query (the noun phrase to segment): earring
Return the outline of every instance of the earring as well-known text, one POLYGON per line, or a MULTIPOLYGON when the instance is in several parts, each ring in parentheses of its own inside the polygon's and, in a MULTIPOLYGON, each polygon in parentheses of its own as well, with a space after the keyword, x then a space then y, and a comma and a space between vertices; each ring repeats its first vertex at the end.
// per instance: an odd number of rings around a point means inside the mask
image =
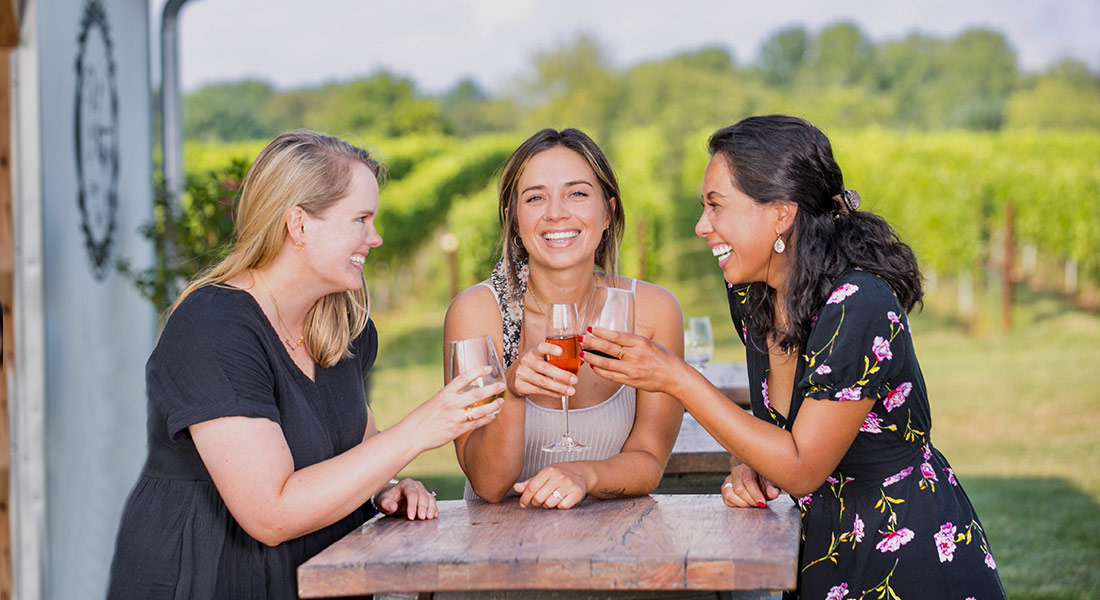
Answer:
POLYGON ((515 247, 520 249, 524 248, 523 243, 521 237, 517 234, 516 234, 513 239, 513 244, 515 247))
POLYGON ((781 254, 785 251, 786 245, 780 234, 773 245, 773 250, 777 253, 781 254))
POLYGON ((296 251, 300 251, 304 249, 305 245, 305 243, 303 239, 298 239, 300 240, 295 241, 293 245, 293 246, 296 251))

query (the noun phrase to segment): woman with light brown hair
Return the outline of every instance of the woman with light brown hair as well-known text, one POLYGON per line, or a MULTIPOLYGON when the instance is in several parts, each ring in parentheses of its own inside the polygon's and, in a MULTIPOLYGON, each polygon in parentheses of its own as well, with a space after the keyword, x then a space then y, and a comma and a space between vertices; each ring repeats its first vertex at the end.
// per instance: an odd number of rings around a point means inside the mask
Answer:
POLYGON ((393 427, 380 433, 365 402, 363 381, 377 354, 377 335, 369 314, 362 265, 368 253, 383 243, 373 224, 378 210, 380 164, 366 151, 336 138, 305 130, 280 135, 259 154, 244 183, 237 213, 236 242, 226 258, 187 287, 177 301, 147 365, 148 459, 124 510, 112 566, 108 598, 296 598, 296 566, 379 512, 426 520, 438 516, 434 497, 418 481, 390 479, 419 454, 492 421, 501 401, 474 408, 466 406, 503 390, 500 384, 465 393, 457 392, 482 372, 463 374, 393 427))
POLYGON ((508 494, 520 494, 520 504, 550 508, 571 508, 588 496, 607 498, 644 495, 656 489, 678 433, 683 411, 669 396, 611 383, 583 367, 577 375, 551 364, 549 358, 561 355, 561 349, 546 341, 546 309, 553 303, 574 304, 582 312, 597 286, 631 289, 636 294, 636 330, 682 355, 682 314, 675 296, 659 286, 617 275, 618 250, 624 223, 622 200, 614 173, 602 151, 587 135, 577 129, 545 129, 526 139, 505 164, 500 184, 501 258, 489 279, 467 289, 453 299, 444 322, 444 349, 453 340, 489 335, 502 354, 508 387, 498 419, 483 428, 463 434, 454 441, 459 462, 469 481, 465 495, 497 503, 508 494), (562 396, 568 397, 570 428, 587 447, 576 452, 544 453, 542 445, 562 435, 562 396))

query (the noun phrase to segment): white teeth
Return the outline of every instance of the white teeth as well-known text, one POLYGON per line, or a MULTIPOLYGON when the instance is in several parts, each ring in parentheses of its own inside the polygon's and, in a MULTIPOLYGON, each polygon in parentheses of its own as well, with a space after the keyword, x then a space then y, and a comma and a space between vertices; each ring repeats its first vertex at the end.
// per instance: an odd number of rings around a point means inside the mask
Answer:
POLYGON ((712 252, 713 256, 719 257, 720 259, 731 252, 732 252, 732 247, 726 244, 722 244, 712 248, 712 252))
POLYGON ((549 241, 568 239, 574 238, 579 235, 579 231, 566 231, 564 232, 549 232, 542 235, 543 238, 549 241))
POLYGON ((351 262, 357 266, 362 267, 365 261, 365 256, 361 255, 353 255, 351 258, 351 262))

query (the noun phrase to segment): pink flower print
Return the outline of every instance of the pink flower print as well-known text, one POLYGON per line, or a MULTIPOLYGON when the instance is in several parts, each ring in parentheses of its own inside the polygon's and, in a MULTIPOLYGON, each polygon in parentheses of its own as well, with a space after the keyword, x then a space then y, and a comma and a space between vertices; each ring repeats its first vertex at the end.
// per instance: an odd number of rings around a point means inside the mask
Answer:
POLYGON ((826 479, 827 482, 833 485, 834 485, 840 482, 838 480, 830 475, 826 479))
POLYGON ((727 289, 732 289, 733 285, 732 283, 727 283, 727 289))
POLYGON ((888 360, 892 358, 892 352, 890 346, 890 342, 881 336, 875 336, 872 349, 875 356, 878 361, 888 360))
POLYGON ((843 389, 834 396, 840 401, 857 401, 862 399, 861 388, 861 387, 855 386, 843 389))
POLYGON ((859 516, 856 512, 852 532, 855 537, 855 542, 859 543, 858 542, 862 541, 865 532, 864 527, 864 523, 859 516))
POLYGON ((842 583, 839 585, 831 588, 825 600, 842 600, 848 596, 848 588, 847 583, 842 583))
POLYGON ((904 324, 901 323, 900 319, 896 313, 890 310, 887 314, 887 318, 892 322, 898 325, 904 330, 904 324))
POLYGON ((906 544, 913 539, 914 533, 909 528, 903 528, 896 531, 886 532, 880 531, 885 537, 876 545, 876 549, 883 553, 890 552, 895 552, 902 546, 906 544))
MULTIPOLYGON (((922 450, 922 455, 924 460, 927 461, 931 459, 931 453, 929 443, 924 443, 922 450)), ((922 472, 923 470, 923 464, 922 466, 922 472)))
POLYGON ((996 564, 993 558, 991 553, 986 553, 985 559, 985 563, 991 570, 996 570, 996 564))
POLYGON ((894 389, 890 391, 884 401, 884 406, 889 413, 894 409, 904 404, 912 389, 912 382, 903 382, 894 389))
POLYGON ((812 318, 811 321, 811 328, 816 324, 819 315, 815 313, 812 318))
POLYGON ((859 288, 855 285, 849 283, 845 283, 833 291, 830 297, 827 301, 827 304, 836 304, 841 302, 846 298, 854 294, 859 288))
POLYGON ((904 479, 910 475, 914 467, 907 467, 898 473, 885 479, 884 482, 883 487, 887 487, 904 479))
POLYGON ((763 402, 767 409, 771 410, 771 406, 769 398, 767 377, 766 376, 762 383, 762 387, 761 387, 763 402))
POLYGON ((823 375, 833 372, 830 366, 826 364, 822 364, 815 371, 818 375, 823 375))
POLYGON ((944 468, 946 474, 947 472, 948 481, 951 485, 956 486, 958 485, 952 468, 948 467, 944 468))
POLYGON ((809 509, 812 502, 812 493, 797 499, 800 508, 803 512, 809 509))
POLYGON ((939 481, 932 466, 927 462, 925 462, 920 465, 921 472, 924 478, 933 481, 939 481))
POLYGON ((951 562, 953 559, 953 555, 956 548, 955 537, 957 529, 951 522, 946 522, 941 526, 940 531, 934 535, 940 562, 951 562))
POLYGON ((878 417, 876 413, 872 411, 867 416, 864 422, 861 426, 860 431, 870 433, 881 433, 881 427, 882 420, 878 417))

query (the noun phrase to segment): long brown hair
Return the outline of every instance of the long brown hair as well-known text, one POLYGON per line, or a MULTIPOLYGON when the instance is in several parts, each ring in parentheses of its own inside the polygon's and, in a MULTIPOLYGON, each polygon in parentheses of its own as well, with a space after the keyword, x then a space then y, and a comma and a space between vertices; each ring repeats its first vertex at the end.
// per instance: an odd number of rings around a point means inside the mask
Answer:
POLYGON ((501 225, 500 243, 511 289, 518 289, 518 262, 528 257, 527 251, 518 241, 517 209, 519 180, 531 159, 540 152, 557 147, 563 147, 574 151, 586 161, 596 175, 604 197, 604 207, 610 217, 607 233, 596 249, 595 263, 609 274, 616 274, 618 270, 619 246, 622 239, 625 222, 622 199, 616 177, 605 154, 591 138, 579 130, 572 128, 557 130, 546 128, 532 135, 516 149, 505 164, 500 180, 499 197, 499 217, 501 225), (616 199, 614 205, 610 202, 612 198, 616 199))
MULTIPOLYGON (((280 135, 262 150, 250 169, 243 185, 236 216, 235 241, 229 253, 224 259, 192 281, 180 294, 172 308, 176 308, 195 290, 204 286, 223 283, 249 270, 262 268, 273 261, 283 246, 287 235, 286 216, 295 207, 301 207, 309 216, 318 217, 348 192, 353 164, 365 164, 379 180, 382 176, 381 165, 366 150, 335 137, 306 130, 297 130, 280 135)), ((365 283, 360 289, 334 293, 320 298, 307 314, 304 331, 306 347, 318 363, 327 368, 350 355, 349 343, 365 329, 369 314, 369 298, 365 283)))

